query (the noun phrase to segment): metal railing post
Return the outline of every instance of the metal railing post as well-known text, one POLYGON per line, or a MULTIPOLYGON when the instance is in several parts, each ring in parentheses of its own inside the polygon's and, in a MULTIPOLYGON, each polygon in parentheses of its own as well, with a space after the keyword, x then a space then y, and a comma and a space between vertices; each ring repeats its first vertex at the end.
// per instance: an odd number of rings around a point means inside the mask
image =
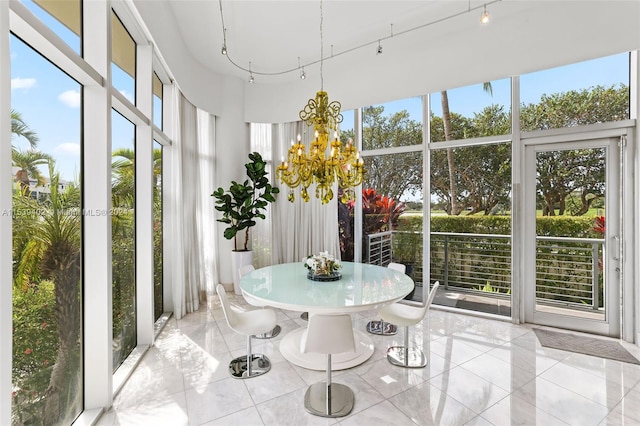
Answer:
POLYGON ((598 247, 599 243, 592 243, 592 299, 593 309, 596 310, 599 308, 599 276, 598 247))
POLYGON ((445 235, 444 238, 444 288, 448 290, 448 283, 449 261, 448 240, 448 236, 445 235))

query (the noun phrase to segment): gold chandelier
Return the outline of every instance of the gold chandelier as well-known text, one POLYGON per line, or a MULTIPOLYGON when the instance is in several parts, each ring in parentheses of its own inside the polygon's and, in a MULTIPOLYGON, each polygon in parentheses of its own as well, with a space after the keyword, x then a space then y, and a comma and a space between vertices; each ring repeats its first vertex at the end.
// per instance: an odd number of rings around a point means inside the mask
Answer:
POLYGON ((294 189, 301 185, 301 196, 305 203, 309 201, 308 187, 316 183, 315 197, 321 199, 321 204, 327 204, 333 197, 332 187, 336 179, 339 187, 343 189, 342 201, 345 203, 354 198, 354 187, 362 183, 365 170, 363 166, 363 160, 359 158, 359 154, 350 139, 344 147, 338 136, 338 124, 342 122, 341 105, 338 101, 329 102, 328 95, 323 89, 323 75, 322 4, 321 0, 320 5, 321 18, 320 23, 321 47, 320 69, 321 85, 321 90, 316 93, 315 99, 310 99, 305 107, 300 111, 299 116, 308 126, 313 126, 315 131, 315 138, 312 142, 308 153, 298 134, 298 141, 289 148, 286 161, 283 159, 276 172, 277 177, 290 188, 288 200, 294 202, 294 189), (330 131, 333 131, 334 139, 329 145, 330 131))

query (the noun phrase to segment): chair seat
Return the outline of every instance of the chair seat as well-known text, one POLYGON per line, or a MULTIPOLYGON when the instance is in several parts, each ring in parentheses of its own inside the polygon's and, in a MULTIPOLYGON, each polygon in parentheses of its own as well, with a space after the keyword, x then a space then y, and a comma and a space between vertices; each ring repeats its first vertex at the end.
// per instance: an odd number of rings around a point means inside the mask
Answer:
POLYGON ((386 305, 379 309, 379 316, 385 321, 402 327, 416 324, 424 318, 424 310, 421 306, 420 308, 398 303, 395 303, 390 305, 386 305))
POLYGON ((261 309, 257 310, 252 310, 244 312, 239 312, 240 315, 237 316, 237 322, 233 325, 233 329, 240 334, 249 335, 254 335, 266 333, 273 329, 276 325, 277 321, 275 311, 268 309, 261 309))

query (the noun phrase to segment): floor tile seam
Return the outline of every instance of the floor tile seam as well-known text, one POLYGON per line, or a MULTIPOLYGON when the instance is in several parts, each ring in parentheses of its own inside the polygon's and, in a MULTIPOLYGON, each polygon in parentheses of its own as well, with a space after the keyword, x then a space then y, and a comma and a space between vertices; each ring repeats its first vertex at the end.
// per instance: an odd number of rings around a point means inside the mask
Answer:
MULTIPOLYGON (((601 378, 605 378, 608 376, 606 371, 602 370, 598 372, 602 374, 593 373, 593 369, 590 370, 589 368, 571 363, 566 363, 564 364, 569 365, 581 371, 589 374, 595 377, 601 378)), ((628 389, 629 391, 640 384, 640 374, 638 374, 638 378, 628 389)), ((621 376, 625 373, 622 371, 619 372, 621 376)), ((620 361, 611 360, 611 361, 623 363, 620 361)), ((618 384, 616 381, 612 383, 618 384)), ((598 358, 601 359, 603 358, 598 358)))
POLYGON ((625 389, 624 394, 625 395, 640 383, 640 374, 637 380, 629 387, 625 387, 624 383, 621 383, 607 379, 607 374, 601 375, 595 374, 585 367, 581 367, 577 365, 563 361, 558 361, 563 365, 575 369, 579 372, 587 374, 591 377, 599 379, 603 381, 607 387, 613 385, 620 386, 625 389))
MULTIPOLYGON (((392 397, 386 399, 386 401, 387 401, 410 420, 413 424, 415 424, 419 426, 421 426, 421 423, 417 423, 408 415, 403 410, 403 409, 395 404, 394 403, 391 399, 404 392, 406 391, 403 391, 397 394, 392 397)), ((423 384, 425 383, 427 382, 423 382, 423 384)))
MULTIPOLYGON (((491 422, 486 418, 482 415, 490 409, 508 398, 515 398, 532 406, 537 410, 539 410, 563 424, 570 426, 570 424, 534 404, 529 403, 528 401, 521 397, 515 394, 515 391, 511 392, 503 398, 498 401, 490 407, 489 407, 480 414, 478 415, 491 424, 495 424, 491 422)), ((510 410, 509 416, 512 420, 512 415, 510 410)))
MULTIPOLYGON (((116 400, 109 409, 116 413, 134 408, 143 408, 143 405, 151 401, 158 401, 158 399, 152 398, 144 398, 144 399, 135 403, 128 404, 126 403, 116 403, 116 400)), ((186 402, 186 389, 183 389, 161 395, 163 397, 170 397, 175 395, 182 394, 186 402)), ((155 396, 159 396, 156 392, 155 396)))
POLYGON ((446 396, 452 400, 453 400, 458 403, 471 412, 474 413, 476 417, 481 414, 480 413, 470 407, 466 404, 455 397, 449 393, 447 391, 442 389, 433 383, 429 381, 428 383, 435 388, 440 392, 445 394, 446 396))
MULTIPOLYGON (((463 405, 463 406, 471 411, 477 415, 481 413, 469 407, 461 401, 456 398, 445 390, 443 389, 434 382, 432 380, 445 374, 447 372, 444 372, 427 380, 428 383, 433 386, 441 392, 446 394, 447 396, 463 405)), ((501 390, 507 392, 506 398, 511 392, 505 390, 494 383, 488 381, 472 372, 469 372, 481 380, 490 384, 496 386, 501 390)), ((447 371, 448 373, 454 369, 451 369, 447 371)), ((459 364, 455 368, 459 367, 462 368, 459 364)), ((468 372, 470 370, 464 369, 468 372)), ((501 401, 504 398, 500 398, 501 401)))
MULTIPOLYGON (((539 378, 545 380, 550 383, 554 384, 561 387, 566 390, 576 394, 584 398, 600 405, 608 409, 609 409, 608 401, 605 405, 589 397, 570 389, 559 383, 554 382, 540 375, 539 378)), ((624 397, 629 391, 625 391, 616 402, 615 400, 614 406, 621 402, 624 397)), ((607 400, 610 395, 607 391, 607 400)), ((608 387, 605 382, 605 386, 608 390, 608 387)), ((616 384, 616 386, 621 386, 623 385, 616 384)), ((576 367, 571 367, 574 368, 576 367)))
MULTIPOLYGON (((605 408, 607 411, 607 416, 610 411, 608 406, 600 403, 589 398, 576 392, 561 385, 550 381, 542 377, 537 376, 534 380, 543 380, 552 385, 557 386, 589 402, 596 404, 601 407, 605 408)), ((599 424, 606 416, 600 419, 596 424, 599 424)), ((549 414, 547 411, 539 407, 537 407, 549 414)), ((620 401, 615 404, 617 405, 620 401)), ((530 381, 526 383, 530 383, 530 381)))
MULTIPOLYGON (((491 381, 481 376, 480 376, 468 368, 465 367, 464 364, 459 364, 461 365, 455 366, 461 368, 470 373, 475 375, 476 376, 494 385, 508 393, 512 393, 518 389, 525 385, 522 385, 518 386, 514 388, 515 387, 509 387, 511 388, 507 389, 497 383, 493 381, 491 381)), ((515 366, 511 366, 512 368, 516 368, 520 369, 521 368, 515 366)), ((531 382, 530 381, 530 380, 526 382, 527 383, 531 382)))

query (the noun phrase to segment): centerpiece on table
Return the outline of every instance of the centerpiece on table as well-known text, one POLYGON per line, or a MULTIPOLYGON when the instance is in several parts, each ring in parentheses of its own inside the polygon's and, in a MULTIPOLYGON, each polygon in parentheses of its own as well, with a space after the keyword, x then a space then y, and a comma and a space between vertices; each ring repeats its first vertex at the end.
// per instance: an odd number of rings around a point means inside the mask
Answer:
POLYGON ((341 263, 332 255, 325 251, 318 254, 308 256, 304 263, 305 267, 309 270, 307 275, 308 279, 316 281, 334 281, 339 280, 342 276, 339 271, 342 267, 341 263))

